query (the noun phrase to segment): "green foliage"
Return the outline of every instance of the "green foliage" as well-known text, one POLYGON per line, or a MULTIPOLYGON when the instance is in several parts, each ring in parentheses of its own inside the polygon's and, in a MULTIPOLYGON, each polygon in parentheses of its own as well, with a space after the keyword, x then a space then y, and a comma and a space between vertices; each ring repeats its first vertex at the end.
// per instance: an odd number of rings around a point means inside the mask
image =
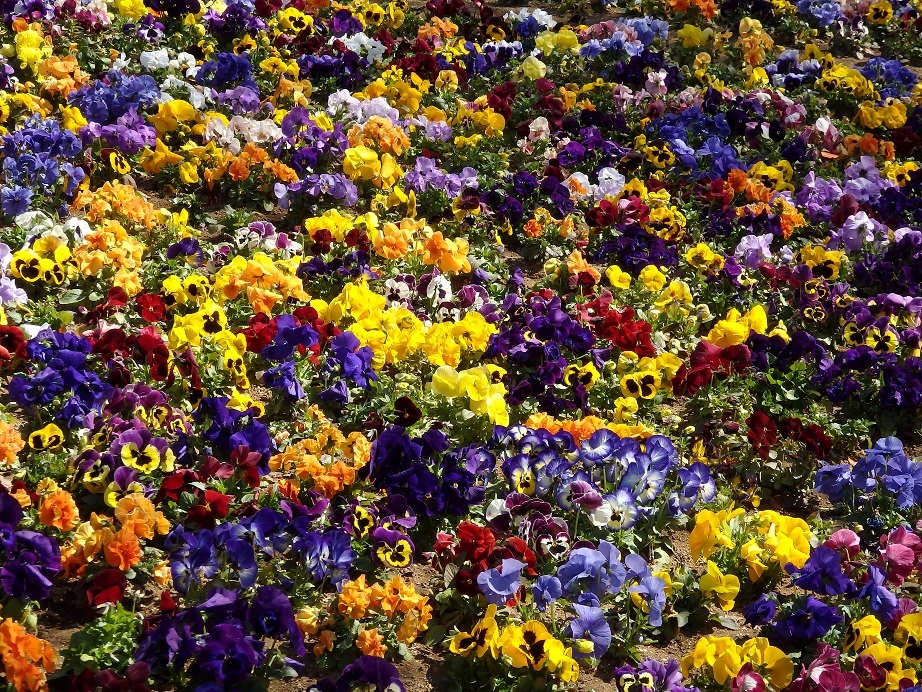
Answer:
POLYGON ((94 671, 109 669, 121 672, 132 662, 132 655, 137 645, 137 641, 141 632, 142 618, 138 614, 119 605, 110 608, 98 619, 78 632, 74 634, 68 647, 62 653, 64 670, 78 674, 87 669, 94 671))

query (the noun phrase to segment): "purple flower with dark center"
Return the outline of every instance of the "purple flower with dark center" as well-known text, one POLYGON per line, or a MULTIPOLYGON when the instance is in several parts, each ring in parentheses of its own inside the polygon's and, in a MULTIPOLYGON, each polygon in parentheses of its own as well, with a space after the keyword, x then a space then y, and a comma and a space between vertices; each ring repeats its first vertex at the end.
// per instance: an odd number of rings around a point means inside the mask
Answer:
POLYGON ((319 400, 340 409, 344 408, 350 399, 349 389, 345 381, 340 380, 321 392, 317 395, 319 400))
POLYGON ((0 208, 7 216, 16 216, 24 213, 29 210, 33 194, 31 189, 22 186, 0 187, 0 208))
POLYGON ((592 654, 583 653, 577 648, 574 652, 574 658, 585 658, 589 657, 599 659, 606 653, 611 643, 612 637, 611 627, 607 621, 601 608, 574 604, 573 608, 578 616, 569 622, 569 635, 574 640, 589 640, 593 646, 592 654))
POLYGON ((603 503, 603 499, 601 493, 590 483, 584 480, 577 479, 571 482, 561 488, 556 497, 559 505, 565 509, 570 509, 574 504, 590 512, 599 508, 603 503))
POLYGON ((629 588, 629 592, 638 594, 646 603, 649 609, 648 616, 648 621, 651 626, 658 627, 663 624, 662 615, 663 609, 666 605, 665 582, 661 578, 650 576, 645 576, 639 583, 634 585, 629 588))
POLYGON ((374 354, 370 347, 361 345, 358 339, 350 332, 346 331, 332 338, 329 343, 330 353, 324 366, 324 371, 329 374, 336 374, 351 380, 357 386, 367 389, 370 385, 370 381, 377 381, 378 378, 371 365, 374 354))
POLYGON ((195 256, 196 260, 193 266, 200 267, 204 260, 204 253, 198 240, 192 237, 188 237, 170 245, 167 250, 167 259, 172 259, 181 255, 187 257, 195 256))
POLYGON ((393 426, 384 430, 373 443, 370 463, 366 467, 370 479, 377 484, 385 482, 387 477, 394 474, 407 469, 415 462, 421 459, 422 447, 412 439, 402 427, 393 426))
POLYGON ((856 590, 855 584, 845 576, 842 570, 840 553, 825 546, 818 546, 813 551, 802 569, 796 570, 792 565, 788 565, 788 571, 794 576, 793 583, 801 588, 821 595, 836 596, 845 594, 852 595, 856 590))
POLYGON ((817 471, 815 482, 815 491, 827 495, 832 503, 838 503, 854 490, 852 486, 852 468, 848 463, 839 465, 825 465, 817 471))
POLYGON ((216 625, 206 636, 203 648, 192 665, 189 672, 193 677, 206 681, 214 682, 223 687, 227 683, 238 685, 247 679, 265 659, 263 652, 263 643, 245 634, 241 627, 228 623, 216 625))
POLYGON ((696 462, 687 468, 679 469, 677 473, 682 486, 678 494, 680 508, 686 512, 690 511, 698 501, 705 503, 712 501, 716 493, 716 485, 710 473, 710 467, 701 462, 696 462))
POLYGON ((896 505, 901 509, 907 509, 922 502, 922 464, 911 460, 901 452, 894 455, 887 463, 885 472, 883 476, 883 484, 889 492, 896 496, 896 505))
POLYGON ((498 606, 504 606, 508 600, 516 595, 521 584, 520 573, 526 564, 514 559, 508 558, 503 560, 501 568, 494 568, 480 573, 477 578, 478 586, 488 602, 498 606))
POLYGON ((295 373, 295 363, 292 359, 281 364, 266 371, 263 375, 263 380, 266 386, 273 389, 279 389, 285 392, 286 396, 289 401, 296 401, 304 398, 305 393, 295 373))
POLYGON ((588 548, 578 548, 570 552, 568 561, 558 569, 558 577, 561 581, 565 593, 569 595, 586 592, 590 592, 599 597, 606 593, 615 593, 623 586, 627 576, 625 567, 620 561, 620 555, 616 548, 605 541, 600 541, 599 551, 588 548))
POLYGON ((352 663, 346 666, 336 684, 336 692, 351 692, 356 689, 368 690, 372 692, 405 692, 405 688, 400 679, 398 669, 391 663, 382 658, 369 656, 361 656, 352 663))
POLYGON ((0 525, 5 525, 11 529, 15 529, 23 518, 24 514, 22 507, 19 503, 9 492, 4 491, 0 493, 0 525))
POLYGON ((260 110, 261 103, 259 92, 248 86, 240 86, 214 94, 216 101, 224 105, 229 105, 235 115, 254 114, 260 110))
POLYGON ((276 638, 287 637, 294 652, 298 656, 305 656, 304 637, 297 625, 290 600, 279 588, 270 586, 259 586, 246 612, 246 618, 256 634, 261 637, 268 636, 276 638))
POLYGON ((554 602, 560 598, 562 594, 562 586, 560 581, 557 577, 550 575, 541 575, 532 587, 532 593, 536 605, 541 612, 545 612, 548 605, 554 602))
POLYGON ((777 608, 777 603, 770 595, 762 594, 754 601, 742 609, 742 612, 747 623, 754 626, 760 626, 768 624, 774 619, 777 608))
POLYGON ((858 591, 858 598, 868 599, 869 610, 884 622, 888 622, 896 611, 898 606, 897 596, 885 587, 886 573, 876 565, 869 565, 868 570, 868 582, 858 591))
POLYGON ((41 601, 50 596, 54 576, 60 571, 60 552, 57 542, 41 533, 32 531, 15 531, 5 528, 3 539, 6 562, 0 570, 0 583, 3 593, 12 598, 41 601))
POLYGON ((202 646, 195 635, 200 633, 204 623, 196 611, 191 610, 186 613, 185 623, 167 616, 160 620, 156 627, 142 633, 134 656, 137 661, 144 662, 159 675, 167 675, 171 667, 183 668, 202 646), (198 616, 197 622, 192 622, 192 616, 198 616))
POLYGON ((224 563, 231 565, 235 568, 240 585, 244 588, 249 588, 255 585, 258 574, 258 565, 252 544, 241 538, 234 538, 226 541, 222 555, 224 563))
POLYGON ((187 593, 193 581, 200 584, 214 576, 218 569, 218 563, 213 534, 209 529, 203 529, 195 533, 187 532, 180 524, 165 538, 165 549, 170 552, 171 571, 174 586, 181 595, 187 593))
POLYGON ((272 342, 261 350, 260 356, 267 360, 283 361, 291 358, 298 347, 308 348, 318 343, 319 335, 310 325, 299 325, 294 315, 282 314, 276 320, 276 332, 272 342))
POLYGON ((782 645, 814 641, 820 639, 834 626, 842 621, 842 616, 838 614, 837 608, 825 604, 809 595, 802 606, 786 617, 776 621, 772 628, 772 638, 782 645))
POLYGON ((339 592, 344 582, 348 579, 348 571, 357 554, 352 550, 349 535, 345 530, 336 528, 321 533, 316 531, 307 532, 295 541, 292 548, 304 556, 306 563, 306 568, 316 584, 320 584, 324 579, 328 579, 339 592))

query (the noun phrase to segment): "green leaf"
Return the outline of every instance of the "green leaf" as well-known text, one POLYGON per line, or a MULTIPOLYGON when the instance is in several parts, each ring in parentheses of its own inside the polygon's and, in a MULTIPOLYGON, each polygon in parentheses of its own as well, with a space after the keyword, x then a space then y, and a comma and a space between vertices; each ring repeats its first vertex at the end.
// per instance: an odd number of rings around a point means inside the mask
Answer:
POLYGON ((84 297, 83 292, 79 289, 72 289, 64 292, 58 299, 58 304, 63 305, 71 305, 80 302, 84 297))
POLYGON ((443 625, 430 625, 424 636, 425 643, 430 646, 436 646, 441 644, 444 640, 448 629, 443 625))
POLYGON ((721 625, 727 629, 735 631, 739 629, 738 623, 732 618, 728 616, 724 615, 720 615, 715 618, 721 625))
POLYGON ((443 579, 444 585, 446 588, 450 587, 454 580, 456 575, 459 570, 459 566, 453 563, 449 563, 446 567, 444 572, 443 579))

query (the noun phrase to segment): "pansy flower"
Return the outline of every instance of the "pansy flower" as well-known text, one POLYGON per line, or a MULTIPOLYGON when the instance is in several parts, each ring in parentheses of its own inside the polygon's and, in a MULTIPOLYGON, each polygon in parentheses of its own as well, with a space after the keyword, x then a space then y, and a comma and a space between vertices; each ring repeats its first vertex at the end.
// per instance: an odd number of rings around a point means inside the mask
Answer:
POLYGON ((380 527, 371 532, 373 542, 372 553, 376 561, 386 566, 398 568, 408 567, 412 563, 415 547, 408 537, 401 532, 380 527))

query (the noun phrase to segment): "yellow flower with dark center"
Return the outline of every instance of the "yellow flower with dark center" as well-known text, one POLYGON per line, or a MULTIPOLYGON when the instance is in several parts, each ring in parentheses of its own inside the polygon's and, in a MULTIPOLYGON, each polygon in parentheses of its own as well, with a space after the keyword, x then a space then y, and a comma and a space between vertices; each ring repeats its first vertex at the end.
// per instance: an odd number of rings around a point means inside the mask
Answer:
POLYGON ((150 473, 159 467, 161 459, 159 450, 154 446, 149 444, 141 447, 136 443, 132 441, 122 446, 120 453, 120 458, 125 465, 136 469, 145 473, 150 473))
POLYGON ((510 480, 515 491, 527 495, 532 495, 536 492, 537 486, 537 482, 536 475, 531 468, 525 466, 514 468, 510 473, 510 480))
POLYGON ((859 652, 868 647, 881 641, 881 623, 872 615, 868 615, 860 619, 850 622, 846 631, 844 643, 844 651, 854 651, 859 652))
POLYGON ((491 604, 488 608, 484 616, 474 627, 470 632, 459 632, 451 640, 449 648, 453 653, 465 656, 475 653, 478 658, 482 657, 488 652, 495 652, 499 637, 498 627, 495 618, 497 607, 491 604))
POLYGON ((894 168, 892 172, 892 179, 902 187, 903 187, 909 182, 911 174, 912 173, 920 169, 919 164, 912 162, 908 162, 894 168))
POLYGON ((386 10, 386 23, 389 28, 394 29, 400 28, 404 24, 406 13, 406 8, 403 3, 396 3, 392 2, 387 5, 386 10))
POLYGON ((705 274, 713 274, 723 269, 724 263, 724 258, 720 255, 714 252, 704 243, 698 243, 696 246, 688 250, 685 255, 685 260, 699 271, 705 274))
POLYGON ((289 7, 277 14, 278 26, 284 31, 297 35, 303 31, 309 31, 313 29, 313 18, 309 15, 302 12, 296 8, 289 7))
POLYGON ((110 467, 97 461, 93 466, 85 471, 81 480, 85 488, 91 492, 96 493, 103 493, 105 490, 109 481, 108 477, 111 471, 110 467))
POLYGON ((664 169, 675 162, 675 156, 669 147, 667 143, 661 140, 657 140, 642 149, 647 160, 659 169, 664 169))
POLYGON ((494 41, 501 41, 505 39, 506 35, 505 31, 497 24, 489 24, 486 29, 486 33, 489 38, 494 41))
POLYGON ((521 626, 510 625, 505 628, 501 638, 501 652, 511 660, 511 665, 516 668, 530 667, 534 670, 541 670, 548 656, 544 646, 553 639, 544 625, 537 621, 529 620, 521 626))
POLYGON ((821 305, 812 305, 810 306, 806 306, 802 311, 804 318, 817 322, 824 322, 828 316, 825 308, 821 305))
POLYGON ((28 443, 31 449, 38 451, 52 450, 61 447, 64 441, 64 434, 60 428, 52 422, 41 429, 31 433, 28 439, 28 443))
POLYGON ((621 388, 624 395, 634 398, 653 399, 661 384, 661 377, 658 372, 649 371, 641 371, 627 375, 621 378, 621 388))
POLYGON ((891 353, 895 351, 899 345, 899 338, 896 333, 889 329, 876 326, 871 326, 866 333, 864 343, 879 353, 891 353))
POLYGON ((208 278, 197 274, 193 274, 183 279, 183 289, 190 300, 199 301, 207 298, 211 290, 211 286, 208 278))
POLYGON ((361 505, 357 505, 353 511, 351 521, 354 535, 359 538, 364 538, 374 526, 375 522, 374 518, 370 511, 361 505))
POLYGON ((383 543, 375 549, 375 556, 384 564, 393 567, 405 567, 410 565, 412 561, 413 548, 408 539, 400 538, 392 545, 388 543, 383 543))
POLYGON ((35 252, 30 249, 24 249, 13 254, 11 262, 9 266, 12 276, 16 278, 20 278, 30 283, 34 283, 41 278, 42 271, 40 258, 35 252))
POLYGON ((650 211, 648 220, 645 225, 645 230, 666 240, 676 241, 681 239, 684 236, 687 219, 679 210, 668 206, 655 208, 650 211))
POLYGON ((812 270, 814 277, 825 279, 828 281, 834 280, 838 277, 842 261, 844 254, 840 251, 829 251, 819 246, 805 245, 798 254, 799 261, 809 266, 812 270))
POLYGON ((89 439, 91 446, 95 447, 104 446, 108 446, 112 433, 112 429, 107 425, 102 425, 99 429, 92 434, 89 439))
POLYGON ((167 421, 171 413, 170 407, 164 404, 157 404, 148 409, 141 407, 138 412, 139 417, 150 425, 158 428, 163 426, 167 421))
POLYGON ((575 386, 578 384, 583 384, 587 390, 591 390, 595 383, 600 378, 600 373, 592 362, 590 362, 582 366, 575 364, 568 365, 564 373, 564 383, 568 386, 575 386))
MULTIPOLYGON (((922 613, 911 613, 902 617, 896 630, 894 637, 903 647, 903 653, 906 659, 914 664, 922 663, 922 613)), ((878 622, 878 635, 877 640, 880 641, 880 625, 878 622)))
POLYGON ((817 300, 824 300, 829 294, 829 288, 827 283, 819 279, 811 279, 804 283, 803 289, 805 293, 817 300))
POLYGON ((110 168, 117 173, 124 175, 130 172, 131 168, 130 164, 121 152, 117 150, 109 150, 106 155, 106 161, 110 168))
POLYGON ((891 20, 894 14, 892 5, 886 0, 880 0, 869 7, 865 17, 871 24, 885 24, 891 20))
POLYGON ((182 282, 178 277, 171 275, 162 281, 162 289, 164 304, 169 308, 183 304, 187 301, 188 297, 182 286, 182 282))
POLYGON ((385 14, 384 8, 377 4, 372 4, 366 8, 362 16, 366 25, 378 25, 383 21, 385 14))
POLYGON ((908 667, 904 668, 903 661, 903 652, 900 647, 889 645, 883 642, 878 642, 864 650, 863 654, 872 657, 878 666, 886 671, 886 681, 878 688, 863 688, 869 690, 880 690, 887 689, 895 691, 901 689, 903 680, 907 679, 913 684, 916 680, 916 674, 914 670, 908 667))
POLYGON ((233 375, 237 380, 246 376, 246 370, 242 355, 235 349, 229 349, 225 352, 223 362, 224 368, 233 375))
POLYGON ((652 673, 645 671, 634 673, 627 673, 618 677, 618 686, 624 692, 645 692, 645 690, 655 689, 656 683, 652 673))
POLYGON ((867 330, 861 327, 855 322, 849 322, 845 325, 844 336, 847 345, 854 346, 865 343, 866 335, 867 330))
POLYGON ((40 259, 41 277, 44 282, 49 284, 58 285, 62 284, 66 278, 66 272, 63 266, 46 258, 40 259))
POLYGON ((250 50, 254 50, 257 46, 256 42, 247 34, 242 38, 236 42, 233 49, 235 54, 240 55, 250 50))
POLYGON ((209 334, 217 334, 223 330, 227 322, 226 316, 223 309, 215 303, 207 303, 200 312, 202 316, 203 324, 203 331, 209 334))

